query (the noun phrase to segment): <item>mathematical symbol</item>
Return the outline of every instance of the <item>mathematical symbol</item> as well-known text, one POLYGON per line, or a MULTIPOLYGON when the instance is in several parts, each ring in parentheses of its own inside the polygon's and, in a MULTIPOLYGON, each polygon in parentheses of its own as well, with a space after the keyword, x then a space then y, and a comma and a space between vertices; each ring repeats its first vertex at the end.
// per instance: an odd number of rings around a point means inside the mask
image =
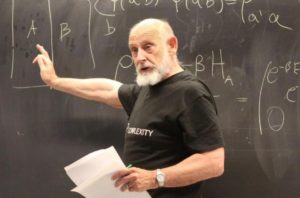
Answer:
POLYGON ((185 64, 181 66, 185 67, 192 67, 194 65, 192 64, 185 64))
POLYGON ((237 4, 237 0, 224 0, 227 5, 232 5, 237 4))
POLYGON ((236 98, 237 101, 243 103, 247 102, 248 100, 248 98, 244 98, 243 97, 239 98, 236 98))

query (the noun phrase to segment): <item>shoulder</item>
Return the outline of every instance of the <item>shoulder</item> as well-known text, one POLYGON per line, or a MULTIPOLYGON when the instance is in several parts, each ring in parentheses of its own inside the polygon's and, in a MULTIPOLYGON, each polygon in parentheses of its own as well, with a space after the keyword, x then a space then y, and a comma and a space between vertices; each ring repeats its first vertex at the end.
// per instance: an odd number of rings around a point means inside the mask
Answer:
POLYGON ((119 95, 138 95, 139 91, 140 93, 141 88, 142 87, 140 87, 136 84, 122 84, 119 88, 118 93, 119 91, 119 95))
POLYGON ((206 84, 200 79, 193 75, 189 72, 185 72, 181 79, 178 82, 178 88, 179 88, 185 93, 183 94, 189 97, 198 97, 207 96, 211 96, 211 92, 206 84))
POLYGON ((185 73, 188 73, 184 75, 181 80, 178 81, 177 87, 181 90, 182 94, 182 99, 186 105, 187 106, 191 106, 191 104, 199 103, 208 104, 217 112, 217 110, 215 102, 212 94, 209 88, 202 80, 188 72, 185 73))
POLYGON ((124 108, 128 115, 130 115, 132 110, 134 106, 141 89, 138 85, 134 84, 124 84, 120 86, 118 90, 118 97, 123 108, 124 108))

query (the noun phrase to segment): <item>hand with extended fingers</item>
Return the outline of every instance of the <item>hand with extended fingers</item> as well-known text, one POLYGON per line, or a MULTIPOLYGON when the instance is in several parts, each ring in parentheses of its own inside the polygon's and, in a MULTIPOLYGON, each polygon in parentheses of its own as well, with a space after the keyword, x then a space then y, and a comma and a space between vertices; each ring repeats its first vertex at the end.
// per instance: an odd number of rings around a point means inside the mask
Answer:
POLYGON ((40 70, 40 74, 42 79, 47 85, 52 86, 53 81, 58 77, 56 74, 53 64, 53 63, 50 58, 48 53, 44 48, 44 47, 38 44, 37 43, 36 47, 40 53, 40 54, 35 57, 33 61, 33 65, 34 64, 38 63, 40 70))

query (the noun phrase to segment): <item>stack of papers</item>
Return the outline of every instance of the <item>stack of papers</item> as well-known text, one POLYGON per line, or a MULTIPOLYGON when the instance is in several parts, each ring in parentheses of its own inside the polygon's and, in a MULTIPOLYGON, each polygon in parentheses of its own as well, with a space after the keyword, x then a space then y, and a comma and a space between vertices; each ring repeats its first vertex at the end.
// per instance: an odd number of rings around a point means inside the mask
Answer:
POLYGON ((121 169, 126 168, 124 164, 113 146, 93 152, 83 157, 71 164, 65 167, 66 173, 77 186, 70 191, 76 192, 82 195, 87 198, 106 198, 110 197, 115 198, 150 198, 150 195, 146 192, 129 192, 127 191, 123 192, 118 188, 114 187, 114 182, 111 178, 112 174, 121 169))

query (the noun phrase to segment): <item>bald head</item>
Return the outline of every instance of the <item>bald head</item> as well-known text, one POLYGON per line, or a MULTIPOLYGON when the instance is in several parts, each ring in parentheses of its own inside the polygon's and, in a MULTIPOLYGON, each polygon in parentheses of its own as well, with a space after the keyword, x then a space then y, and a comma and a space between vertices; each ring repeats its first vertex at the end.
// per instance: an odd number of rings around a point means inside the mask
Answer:
POLYGON ((150 18, 146 19, 145 19, 139 22, 132 27, 129 34, 129 37, 134 34, 138 31, 145 29, 148 30, 156 31, 161 37, 166 38, 175 36, 175 35, 171 27, 168 22, 160 19, 150 18))

